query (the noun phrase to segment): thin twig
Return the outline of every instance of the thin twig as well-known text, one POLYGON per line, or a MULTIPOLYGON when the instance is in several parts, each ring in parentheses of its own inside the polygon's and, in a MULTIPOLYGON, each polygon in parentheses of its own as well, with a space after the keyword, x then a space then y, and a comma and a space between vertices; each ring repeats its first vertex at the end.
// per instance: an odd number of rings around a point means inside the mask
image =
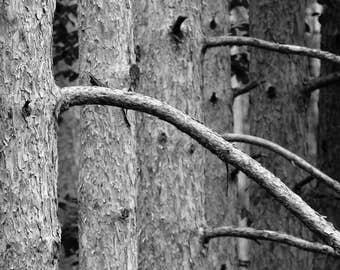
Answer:
POLYGON ((71 106, 84 105, 107 105, 121 107, 147 113, 155 116, 173 125, 183 132, 189 135, 204 147, 220 158, 223 162, 228 163, 241 170, 250 178, 253 179, 304 223, 308 228, 322 238, 325 242, 333 247, 340 253, 340 232, 336 230, 332 224, 328 222, 297 195, 293 192, 278 178, 269 171, 263 167, 256 161, 241 151, 233 147, 233 145, 225 140, 219 135, 207 127, 196 120, 171 106, 156 99, 132 92, 121 90, 97 87, 80 86, 62 88, 55 109, 55 113, 56 117, 71 106))
POLYGON ((224 46, 236 45, 241 46, 245 45, 259 48, 286 54, 290 54, 303 55, 329 61, 340 64, 340 56, 334 54, 329 52, 310 48, 302 46, 282 44, 273 42, 266 41, 261 39, 251 37, 233 36, 220 36, 218 37, 207 37, 203 39, 202 50, 203 54, 209 48, 224 46))
POLYGON ((228 141, 233 142, 241 142, 263 147, 276 153, 280 155, 295 165, 304 170, 312 175, 316 178, 322 181, 327 185, 340 194, 340 183, 313 166, 309 163, 297 155, 291 152, 285 148, 271 141, 258 137, 249 135, 228 133, 229 134, 223 134, 223 138, 228 141))
POLYGON ((302 187, 308 184, 314 180, 315 179, 314 176, 310 175, 306 177, 302 180, 294 185, 293 189, 292 189, 295 193, 300 194, 301 192, 302 187))
POLYGON ((316 90, 334 83, 339 82, 340 82, 340 72, 335 72, 328 75, 316 78, 305 83, 304 84, 301 90, 303 93, 308 94, 309 94, 316 90))
POLYGON ((325 254, 333 256, 340 257, 340 254, 336 253, 334 249, 330 246, 315 242, 311 242, 291 235, 274 231, 266 230, 258 230, 253 228, 247 227, 242 227, 227 226, 223 227, 209 229, 204 229, 203 231, 202 240, 204 244, 211 239, 221 237, 239 237, 251 239, 256 240, 261 240, 272 241, 281 243, 289 245, 301 249, 308 251, 325 254))
MULTIPOLYGON (((105 84, 103 83, 94 76, 94 75, 89 72, 87 72, 90 79, 90 81, 91 85, 96 86, 105 87, 109 87, 107 83, 105 84)), ((129 122, 127 116, 127 112, 123 109, 125 108, 121 108, 122 113, 124 121, 127 127, 130 128, 131 126, 129 122)))

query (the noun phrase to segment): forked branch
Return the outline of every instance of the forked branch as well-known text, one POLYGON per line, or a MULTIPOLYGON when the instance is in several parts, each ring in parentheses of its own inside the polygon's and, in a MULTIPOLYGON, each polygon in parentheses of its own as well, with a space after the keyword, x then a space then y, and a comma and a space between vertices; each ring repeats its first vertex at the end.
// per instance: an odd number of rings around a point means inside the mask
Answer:
POLYGON ((278 178, 259 164, 259 163, 241 151, 233 147, 231 143, 225 141, 222 137, 191 117, 167 104, 163 103, 158 100, 137 93, 113 89, 97 87, 78 86, 62 88, 55 110, 56 117, 61 112, 67 110, 70 106, 83 105, 107 105, 125 108, 147 113, 155 116, 173 125, 183 132, 189 135, 204 147, 209 150, 223 161, 230 164, 244 172, 247 176, 254 180, 297 217, 311 230, 323 239, 326 243, 335 248, 336 252, 340 253, 340 232, 336 230, 332 224, 328 222, 297 195, 293 192, 278 178))
POLYGON ((340 183, 327 175, 313 166, 309 163, 297 155, 291 152, 285 148, 271 141, 258 137, 249 135, 241 134, 236 134, 231 133, 227 134, 223 134, 222 137, 226 140, 232 142, 241 142, 258 146, 268 149, 283 157, 292 163, 292 164, 297 166, 305 171, 309 173, 316 178, 323 182, 330 187, 340 194, 340 183))
POLYGON ((211 239, 221 237, 238 237, 251 239, 256 240, 261 240, 272 241, 292 246, 308 251, 325 254, 333 256, 340 257, 331 246, 325 245, 320 243, 312 242, 290 235, 284 233, 280 233, 275 231, 265 230, 258 230, 253 228, 247 227, 242 227, 227 226, 223 227, 209 229, 204 229, 202 235, 202 239, 203 243, 207 242, 211 239))
POLYGON ((207 37, 203 39, 202 50, 203 53, 209 48, 234 45, 242 46, 246 45, 247 46, 255 47, 272 51, 275 51, 280 53, 302 55, 316 58, 329 61, 340 64, 340 56, 334 54, 329 52, 310 48, 302 46, 282 44, 273 42, 266 41, 261 39, 251 37, 231 36, 220 36, 218 37, 207 37))

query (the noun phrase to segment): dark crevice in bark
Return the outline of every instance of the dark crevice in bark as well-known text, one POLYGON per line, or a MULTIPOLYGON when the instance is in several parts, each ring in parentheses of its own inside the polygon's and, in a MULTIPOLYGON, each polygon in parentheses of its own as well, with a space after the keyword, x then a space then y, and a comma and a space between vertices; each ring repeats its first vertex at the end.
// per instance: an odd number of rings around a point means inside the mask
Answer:
MULTIPOLYGON (((69 112, 62 117, 58 117, 58 123, 59 127, 58 132, 58 195, 58 217, 61 224, 61 247, 59 257, 59 270, 77 269, 79 244, 78 235, 78 205, 76 197, 76 183, 78 179, 78 163, 77 142, 79 139, 79 120, 77 114, 78 109, 69 112)), ((76 82, 79 74, 76 65, 79 56, 77 20, 77 0, 65 1, 57 0, 53 23, 53 69, 55 81, 60 86, 69 86, 76 82)))

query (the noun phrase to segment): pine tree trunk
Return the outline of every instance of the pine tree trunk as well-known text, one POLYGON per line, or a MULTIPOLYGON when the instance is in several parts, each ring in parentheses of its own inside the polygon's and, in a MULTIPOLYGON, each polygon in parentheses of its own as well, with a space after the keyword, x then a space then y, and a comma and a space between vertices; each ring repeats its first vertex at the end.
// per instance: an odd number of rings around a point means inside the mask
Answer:
MULTIPOLYGON (((310 161, 309 151, 306 139, 308 128, 306 115, 308 98, 302 98, 299 93, 298 88, 307 76, 307 61, 306 57, 279 54, 256 49, 252 50, 250 68, 251 74, 267 82, 250 93, 250 128, 252 134, 261 137, 271 140, 277 143, 310 161)), ((275 42, 302 45, 304 44, 304 23, 305 5, 304 1, 275 1, 263 0, 250 2, 250 35, 256 37, 275 42)), ((307 239, 310 234, 303 224, 290 214, 278 202, 274 202, 270 195, 253 183, 250 187, 250 196, 253 218, 253 226, 260 229, 280 230, 307 239)), ((310 269, 312 256, 306 252, 272 243, 262 243, 261 245, 253 244, 252 269, 310 269)), ((281 178, 291 188, 298 182, 304 179, 307 175, 285 160, 275 154, 253 147, 252 154, 265 154, 260 160, 266 167, 281 178)))
MULTIPOLYGON (((204 225, 204 150, 194 141, 169 125, 154 118, 146 115, 138 115, 138 155, 140 167, 138 194, 138 211, 137 215, 139 236, 139 269, 211 269, 206 265, 206 261, 197 233, 200 226, 204 225)), ((202 119, 201 78, 199 40, 201 38, 200 1, 172 1, 164 0, 156 1, 151 4, 145 0, 134 1, 136 59, 141 70, 141 81, 137 91, 164 101, 197 119, 202 119), (181 31, 172 31, 172 27, 179 16, 187 16, 181 27, 181 31)))
POLYGON ((0 46, 1 50, 0 59, 0 142, 0 203, 1 207, 0 214, 1 225, 0 240, 0 269, 57 269, 57 262, 60 237, 60 230, 57 218, 57 145, 55 126, 55 118, 53 110, 57 93, 57 89, 53 82, 51 63, 51 47, 52 21, 55 1, 25 1, 13 0, 3 2, 1 7, 0 26, 0 46))
MULTIPOLYGON (((339 84, 333 84, 320 89, 319 110, 318 145, 318 164, 322 171, 339 181, 340 177, 339 167, 340 159, 339 150, 340 152, 340 101, 339 84)), ((339 16, 340 8, 340 0, 335 1, 320 1, 325 4, 323 14, 320 20, 322 27, 322 40, 321 45, 323 50, 326 50, 336 54, 340 54, 339 41, 340 33, 340 20, 339 16)), ((340 225, 340 217, 339 213, 340 209, 338 195, 327 187, 320 183, 315 190, 314 198, 313 202, 317 207, 321 214, 326 216, 338 229, 340 225)), ((340 268, 340 261, 330 257, 324 256, 317 256, 314 260, 314 269, 325 269, 333 270, 340 268)), ((331 63, 322 62, 321 69, 321 76, 329 74, 340 70, 339 66, 331 63)))
MULTIPOLYGON (((130 111, 126 114, 129 120, 130 127, 125 123, 121 109, 102 106, 86 106, 81 112, 81 145, 82 149, 79 188, 80 220, 79 225, 80 237, 80 269, 137 269, 137 262, 136 199, 135 114, 130 111)), ((86 72, 90 72, 98 79, 112 87, 119 88, 127 87, 129 74, 130 54, 133 50, 131 26, 132 19, 129 1, 102 0, 82 1, 79 8, 80 30, 80 69, 83 75, 83 82, 89 84, 86 72)))
MULTIPOLYGON (((233 97, 230 82, 230 56, 228 47, 209 49, 205 54, 203 69, 203 82, 204 84, 202 94, 204 123, 211 128, 221 134, 231 132, 233 128, 233 118, 232 111, 233 97)), ((236 201, 237 189, 237 182, 228 176, 227 165, 222 162, 215 156, 208 151, 205 151, 205 166, 204 170, 205 178, 204 186, 205 192, 205 210, 207 225, 213 227, 237 224, 237 206, 236 201)), ((204 5, 202 15, 202 28, 205 36, 216 36, 227 35, 229 32, 229 14, 228 1, 217 0, 210 0, 204 5)), ((236 238, 221 238, 210 241, 209 246, 209 259, 212 265, 212 269, 237 269, 236 238)))

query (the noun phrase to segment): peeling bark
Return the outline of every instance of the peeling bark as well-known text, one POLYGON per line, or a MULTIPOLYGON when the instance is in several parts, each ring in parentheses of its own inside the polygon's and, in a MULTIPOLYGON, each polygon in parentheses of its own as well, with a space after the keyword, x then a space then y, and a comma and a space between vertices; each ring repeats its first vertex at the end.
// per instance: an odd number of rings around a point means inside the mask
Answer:
POLYGON ((57 217, 57 145, 54 114, 52 109, 55 105, 57 90, 54 84, 51 65, 51 49, 52 21, 55 4, 54 0, 40 1, 25 1, 15 0, 2 2, 0 13, 0 116, 0 218, 1 222, 0 237, 0 269, 35 269, 56 270, 60 243, 60 229, 57 217))

